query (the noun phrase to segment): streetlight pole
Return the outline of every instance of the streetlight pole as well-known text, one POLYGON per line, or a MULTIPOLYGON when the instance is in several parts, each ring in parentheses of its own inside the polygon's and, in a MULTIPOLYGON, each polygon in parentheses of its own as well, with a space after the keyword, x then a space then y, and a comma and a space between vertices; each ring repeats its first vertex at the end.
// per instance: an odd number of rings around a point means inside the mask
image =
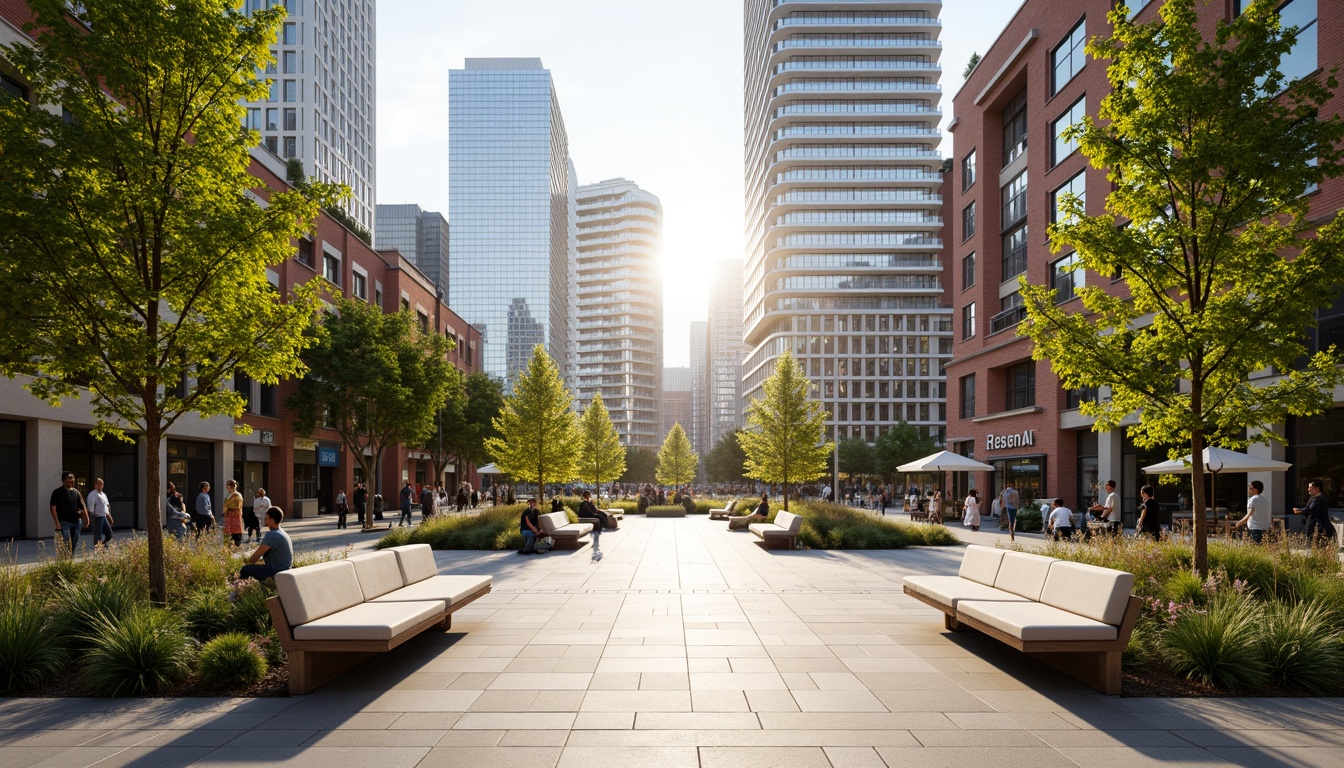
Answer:
POLYGON ((833 470, 832 501, 836 501, 840 498, 839 485, 839 422, 840 400, 839 361, 838 356, 834 361, 833 380, 835 407, 832 417, 833 427, 833 470))

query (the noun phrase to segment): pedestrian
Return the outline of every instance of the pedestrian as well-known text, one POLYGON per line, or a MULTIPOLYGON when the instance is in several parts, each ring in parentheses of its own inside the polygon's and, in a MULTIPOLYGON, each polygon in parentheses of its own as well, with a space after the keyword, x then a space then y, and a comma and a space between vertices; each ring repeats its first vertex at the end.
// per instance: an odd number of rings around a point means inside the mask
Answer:
POLYGON ((594 531, 603 529, 618 530, 618 525, 614 519, 604 511, 598 509, 591 499, 591 492, 586 490, 582 493, 582 500, 578 506, 576 515, 581 520, 588 519, 598 521, 594 531))
POLYGON ((196 534, 199 536, 202 531, 214 528, 215 524, 215 519, 213 515, 212 499, 209 493, 211 487, 209 482, 203 481, 199 484, 199 492, 194 505, 195 515, 193 519, 196 534))
POLYGON ((113 538, 112 527, 114 523, 110 510, 108 498, 104 492, 104 479, 96 478, 93 483, 93 488, 88 494, 86 506, 89 515, 91 531, 94 539, 95 548, 100 544, 106 546, 113 538))
POLYGON ((427 520, 433 517, 435 513, 435 494, 432 488, 427 485, 422 488, 420 495, 420 501, 422 516, 422 520, 427 520))
POLYGON ((1010 541, 1015 541, 1015 524, 1020 501, 1020 494, 1014 489, 1010 479, 1005 485, 999 497, 1001 514, 1007 518, 1010 541))
POLYGON ((266 524, 268 531, 262 538, 258 547, 248 558, 248 563, 239 570, 239 578, 251 578, 261 582, 271 578, 277 573, 291 568, 293 561, 293 550, 292 541, 287 533, 280 528, 284 516, 281 508, 272 506, 265 513, 266 524), (265 564, 257 565, 257 559, 263 559, 265 564))
POLYGON ((891 505, 892 497, 889 489, 884 487, 880 494, 879 500, 882 517, 886 515, 887 508, 891 505))
POLYGON ((1122 514, 1119 496, 1116 489, 1116 481, 1108 480, 1105 484, 1105 489, 1107 493, 1105 500, 1093 505, 1090 509, 1096 517, 1105 522, 1108 534, 1118 535, 1123 532, 1122 514))
MULTIPOLYGON (((373 494, 372 511, 373 519, 379 521, 383 520, 383 515, 385 507, 385 503, 381 494, 373 494)), ((392 526, 389 524, 388 529, 392 526)))
POLYGON ((337 526, 338 529, 344 529, 348 528, 348 515, 349 509, 347 497, 344 489, 339 489, 336 498, 336 509, 338 517, 337 526))
POLYGON ((411 524, 411 510, 412 500, 414 493, 412 484, 410 480, 406 480, 403 487, 399 493, 399 507, 401 515, 399 520, 398 527, 411 524))
POLYGON ((929 520, 931 523, 942 524, 942 517, 943 507, 941 490, 935 490, 931 498, 929 520))
POLYGON ((964 511, 963 524, 968 527, 974 532, 978 532, 981 521, 980 502, 977 489, 970 489, 964 503, 964 511))
POLYGON ((469 501, 466 491, 465 486, 460 486, 455 497, 456 509, 459 513, 464 511, 469 501))
POLYGON ((527 508, 520 514, 520 529, 523 539, 523 547, 516 553, 522 555, 538 554, 536 547, 537 540, 543 536, 539 520, 539 515, 535 498, 528 500, 527 508))
POLYGON ((1304 515, 1306 536, 1309 542, 1316 545, 1318 535, 1327 543, 1334 537, 1332 526, 1329 517, 1329 505, 1323 493, 1323 483, 1319 478, 1309 481, 1308 488, 1309 500, 1301 507, 1294 507, 1295 513, 1304 515))
POLYGON ((1055 498, 1052 503, 1048 521, 1049 528, 1053 533, 1056 540, 1067 540, 1071 538, 1075 530, 1072 517, 1072 511, 1065 506, 1063 498, 1055 498))
POLYGON ((237 490, 237 482, 231 479, 226 481, 226 497, 223 504, 223 514, 224 522, 223 533, 231 539, 232 544, 236 547, 241 547, 244 529, 243 522, 243 514, 244 500, 241 494, 237 490))
POLYGON ((1160 506, 1154 497, 1155 491, 1152 485, 1145 485, 1140 489, 1141 501, 1136 529, 1140 535, 1147 535, 1152 537, 1154 541, 1160 541, 1161 533, 1158 521, 1160 513, 1160 506))
POLYGON ((168 482, 166 488, 167 524, 166 529, 180 541, 185 540, 191 517, 185 507, 185 501, 173 482, 168 482))
POLYGON ((361 528, 365 526, 365 518, 368 495, 367 489, 364 483, 357 483, 354 493, 354 501, 357 521, 361 528))
POLYGON ((912 486, 909 490, 907 498, 907 511, 912 514, 920 512, 920 498, 917 489, 912 486))
POLYGON ((471 509, 477 509, 479 505, 480 499, 479 491, 473 488, 470 493, 470 505, 471 509))
POLYGON ((80 531, 89 525, 89 517, 83 496, 75 487, 75 474, 67 471, 62 476, 62 485, 52 492, 50 500, 50 511, 57 532, 60 536, 64 546, 58 544, 58 549, 64 556, 72 556, 78 548, 80 531))
POLYGON ((244 520, 249 542, 253 541, 255 533, 255 541, 260 542, 262 538, 261 527, 261 520, 264 519, 266 513, 273 505, 264 488, 258 487, 254 493, 254 498, 250 508, 245 510, 244 520))
POLYGON ((1263 482, 1256 480, 1249 483, 1248 490, 1247 511, 1245 517, 1233 524, 1232 529, 1245 527, 1253 543, 1258 544, 1262 543, 1265 532, 1270 529, 1272 518, 1272 513, 1269 500, 1263 496, 1263 482))

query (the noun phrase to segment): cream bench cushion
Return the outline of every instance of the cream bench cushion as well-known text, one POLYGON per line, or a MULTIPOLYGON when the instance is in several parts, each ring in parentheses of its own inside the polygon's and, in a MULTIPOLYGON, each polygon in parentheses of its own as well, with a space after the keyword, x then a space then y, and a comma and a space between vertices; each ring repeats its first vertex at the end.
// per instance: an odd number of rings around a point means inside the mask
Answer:
POLYGON ((1107 624, 1117 626, 1122 623, 1134 581, 1133 574, 1107 568, 1067 561, 1057 561, 1051 564, 1040 599, 1042 603, 1107 624))
POLYGON ((373 603, 417 601, 443 601, 450 609, 472 595, 492 586, 492 576, 464 575, 439 575, 415 583, 374 598, 373 603))
POLYGON ((1039 601, 1050 567, 1056 560, 1052 558, 1020 552, 1005 551, 994 581, 994 587, 1026 598, 1032 601, 1039 601))
POLYGON ((399 589, 405 586, 402 570, 396 553, 389 551, 380 551, 349 557, 347 561, 353 564, 363 593, 364 600, 369 601, 399 589))
POLYGON ((972 545, 967 547, 958 572, 959 577, 988 586, 993 587, 1006 550, 977 545, 972 545))
POLYGON ((907 589, 942 605, 955 610, 962 600, 994 601, 1026 602, 1026 598, 957 576, 937 575, 920 575, 904 577, 903 584, 907 589))
POLYGON ((444 616, 445 604, 441 601, 422 601, 418 602, 385 602, 363 603, 294 627, 292 636, 297 640, 364 640, 389 641, 427 620, 444 616))
POLYGON ((556 535, 580 537, 592 531, 594 527, 589 523, 570 523, 564 511, 539 515, 543 533, 552 536, 556 535))
POLYGON ((1117 627, 1052 606, 1030 601, 1013 602, 961 600, 957 606, 957 615, 977 620, 1024 642, 1061 641, 1114 641, 1118 636, 1117 627))
POLYGON ((431 547, 427 544, 410 544, 391 548, 391 552, 395 554, 402 574, 404 584, 409 585, 438 575, 438 570, 431 547))
POLYGON ((360 604, 364 598, 354 565, 346 560, 321 563, 280 572, 274 576, 280 601, 290 625, 302 625, 360 604))
POLYGON ((753 533, 762 538, 789 537, 796 536, 801 527, 803 519, 797 515, 786 511, 782 511, 776 514, 775 523, 752 523, 747 528, 753 533))

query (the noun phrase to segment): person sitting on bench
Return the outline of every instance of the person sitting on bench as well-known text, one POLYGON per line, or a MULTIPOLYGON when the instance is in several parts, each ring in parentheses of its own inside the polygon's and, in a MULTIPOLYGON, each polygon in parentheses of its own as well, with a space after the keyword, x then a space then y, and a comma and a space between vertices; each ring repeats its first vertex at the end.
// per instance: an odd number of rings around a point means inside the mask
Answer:
POLYGON ((280 528, 284 513, 281 508, 273 506, 266 511, 266 525, 268 532, 262 536, 258 548, 250 555, 247 565, 242 566, 239 572, 239 578, 251 578, 261 582, 273 577, 276 573, 291 569, 293 562, 293 548, 290 536, 280 528), (257 559, 264 559, 264 564, 257 564, 257 559))
POLYGON ((598 520, 601 527, 606 529, 617 530, 618 526, 611 516, 597 508, 591 499, 591 492, 585 490, 582 495, 582 499, 577 510, 577 517, 581 520, 587 519, 598 520))

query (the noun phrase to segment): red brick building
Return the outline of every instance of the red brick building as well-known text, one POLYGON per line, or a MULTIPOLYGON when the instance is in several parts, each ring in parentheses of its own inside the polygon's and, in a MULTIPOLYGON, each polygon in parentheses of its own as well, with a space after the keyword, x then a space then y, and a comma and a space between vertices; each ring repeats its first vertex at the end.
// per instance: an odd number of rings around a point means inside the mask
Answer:
MULTIPOLYGON (((953 184, 944 209, 952 224, 950 268, 954 329, 953 360, 947 364, 949 449, 994 465, 996 471, 969 478, 982 493, 995 494, 1010 478, 1025 498, 1063 498, 1076 509, 1096 499, 1098 484, 1117 479, 1131 525, 1140 485, 1151 480, 1139 468, 1167 458, 1165 452, 1140 450, 1120 431, 1096 434, 1077 408, 1080 399, 1096 393, 1064 391, 1046 361, 1033 362, 1030 339, 1014 335, 1025 315, 1017 288, 1019 274, 1034 284, 1054 284, 1066 298, 1079 282, 1122 290, 1124 284, 1092 273, 1060 271, 1071 255, 1051 255, 1046 230, 1056 212, 1056 197, 1065 192, 1085 195, 1088 215, 1101 215, 1110 186, 1104 170, 1092 168, 1077 149, 1056 137, 1085 114, 1095 117, 1108 90, 1105 63, 1088 59, 1082 49, 1090 37, 1109 35, 1112 0, 1027 0, 993 43, 953 100, 953 184)), ((1289 446, 1255 446, 1251 452, 1295 463, 1289 475, 1251 475, 1265 482, 1277 514, 1303 495, 1307 478, 1324 476, 1335 507, 1344 483, 1344 392, 1336 392, 1337 408, 1318 418, 1292 420, 1284 426, 1289 446)), ((1303 28, 1296 48, 1283 67, 1293 76, 1330 69, 1344 60, 1344 3, 1290 0, 1280 6, 1285 24, 1303 28)), ((1334 181, 1311 193, 1313 217, 1333 216, 1344 203, 1344 183, 1334 181)), ((1320 313, 1322 323, 1311 344, 1323 347, 1344 337, 1344 302, 1320 313)), ((1201 25, 1207 29, 1240 10, 1240 0, 1215 0, 1201 7, 1201 25)), ((1219 479, 1218 500, 1244 504, 1245 474, 1219 479)), ((1155 18, 1161 1, 1129 0, 1140 22, 1155 18)), ((1178 486, 1159 487, 1159 499, 1177 505, 1178 486)), ((1344 100, 1336 97, 1327 111, 1337 115, 1344 100)), ((964 496, 967 479, 963 476, 955 493, 964 496)))

